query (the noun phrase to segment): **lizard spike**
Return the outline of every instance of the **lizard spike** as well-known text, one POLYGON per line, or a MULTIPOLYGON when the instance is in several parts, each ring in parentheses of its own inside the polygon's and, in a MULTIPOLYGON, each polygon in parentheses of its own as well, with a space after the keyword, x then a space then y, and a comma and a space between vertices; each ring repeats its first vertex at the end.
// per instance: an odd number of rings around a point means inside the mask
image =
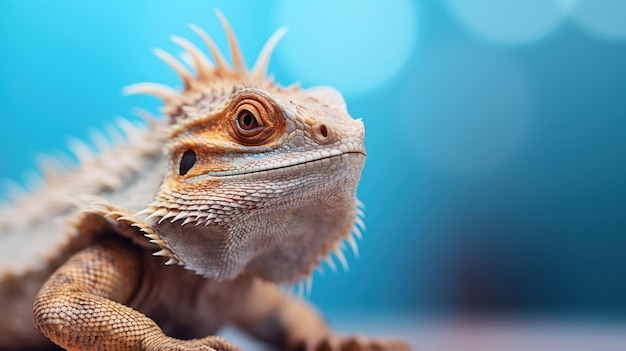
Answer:
POLYGON ((154 256, 168 257, 172 257, 172 254, 170 250, 164 248, 152 254, 154 256))
POLYGON ((105 135, 100 131, 96 129, 92 129, 89 133, 89 138, 94 146, 95 146, 97 152, 105 152, 111 149, 111 145, 105 135))
POLYGON ((185 226, 184 225, 189 223, 192 222, 196 221, 196 217, 190 216, 186 218, 181 224, 181 226, 185 226))
POLYGON ((346 240, 349 244, 353 252, 355 257, 358 258, 359 256, 359 252, 358 245, 352 233, 351 233, 347 236, 346 240))
POLYGON ((15 181, 10 179, 3 179, 2 182, 3 193, 5 193, 10 200, 14 201, 19 198, 29 193, 22 185, 15 181))
POLYGON ((115 123, 116 124, 118 129, 126 136, 127 140, 128 140, 134 136, 137 132, 139 128, 134 124, 127 119, 122 117, 117 117, 115 123))
POLYGON ((288 30, 286 26, 283 26, 273 33, 271 37, 267 41, 259 54, 257 59, 251 72, 252 77, 260 79, 264 78, 267 74, 270 59, 275 48, 280 39, 286 34, 288 30))
POLYGON ((230 70, 226 61, 223 55, 209 35, 203 30, 199 27, 193 24, 188 24, 189 28, 200 36, 208 47, 215 62, 217 72, 223 74, 229 72, 230 70))
POLYGON ((356 212, 357 216, 360 218, 364 218, 365 216, 365 215, 364 211, 360 208, 357 207, 356 212))
POLYGON ((299 284, 301 284, 301 282, 295 282, 290 284, 290 289, 291 289, 290 293, 291 298, 297 299, 301 299, 301 297, 299 293, 299 284))
POLYGON ((305 278, 305 296, 308 297, 311 295, 313 283, 313 278, 311 274, 305 278))
MULTIPOLYGON (((365 209, 365 204, 358 199, 356 199, 356 202, 357 208, 361 209, 365 209)), ((360 121, 360 118, 359 119, 360 121)))
POLYGON ((193 80, 191 73, 185 67, 179 60, 169 53, 159 48, 153 49, 153 53, 161 59, 171 67, 180 77, 182 79, 186 89, 189 89, 193 80))
POLYGON ((132 113, 142 119, 148 126, 152 126, 159 121, 159 117, 153 114, 149 111, 145 109, 139 108, 134 108, 132 113))
POLYGON ((160 239, 151 239, 153 240, 149 240, 149 242, 158 245, 160 247, 166 247, 166 242, 160 239))
POLYGON ((129 216, 119 216, 121 217, 117 218, 117 221, 122 221, 131 222, 135 221, 135 219, 129 216))
POLYGON ((133 215, 134 217, 138 217, 143 215, 150 214, 154 213, 157 209, 156 207, 150 206, 138 212, 133 215))
POLYGON ((305 288, 305 282, 306 281, 302 280, 298 283, 297 288, 297 295, 298 299, 302 299, 304 298, 305 288))
POLYGON ((182 106, 182 110, 184 111, 188 118, 194 119, 198 119, 201 118, 205 115, 197 110, 190 106, 182 106))
POLYGON ((220 10, 214 9, 227 35, 229 41, 231 52, 231 57, 233 69, 236 73, 239 73, 243 74, 247 73, 247 68, 236 37, 229 23, 220 10))
POLYGON ((189 215, 189 211, 182 211, 180 212, 169 222, 173 223, 183 218, 188 216, 189 215))
MULTIPOLYGON (((361 230, 366 230, 366 228, 365 224, 361 218, 357 216, 355 219, 355 225, 356 223, 355 229, 357 225, 361 230)), ((360 233, 359 231, 359 238, 361 238, 360 233)))
POLYGON ((206 213, 201 212, 193 209, 191 207, 187 207, 187 209, 186 210, 190 212, 189 215, 191 217, 197 218, 202 216, 206 216, 206 213))
POLYGON ((214 222, 217 217, 216 213, 210 212, 207 217, 206 220, 205 226, 207 226, 212 223, 214 222))
POLYGON ((144 233, 144 237, 146 235, 151 235, 155 233, 150 229, 152 228, 146 227, 143 223, 133 222, 129 224, 132 227, 138 228, 140 231, 144 233))
POLYGON ((179 98, 179 93, 174 89, 170 87, 163 84, 150 82, 144 82, 142 83, 138 83, 132 84, 127 86, 122 89, 122 94, 127 95, 142 94, 155 96, 161 99, 165 102, 169 102, 174 101, 179 98))
POLYGON ((333 272, 337 272, 337 267, 332 257, 333 256, 328 255, 325 260, 325 261, 331 269, 333 272))
POLYGON ((169 208, 172 209, 177 209, 175 210, 181 209, 181 205, 177 203, 171 203, 173 204, 168 204, 169 208))
POLYGON ((113 210, 114 211, 111 211, 104 213, 104 217, 109 218, 115 220, 124 214, 122 212, 113 210))
POLYGON ((352 231, 354 234, 358 239, 362 239, 362 234, 360 229, 355 225, 354 225, 352 229, 352 231))
POLYGON ((52 157, 57 161, 62 170, 62 172, 67 172, 71 171, 75 169, 75 165, 67 153, 63 152, 56 152, 52 157))
POLYGON ((146 221, 152 218, 161 217, 167 214, 167 210, 162 208, 156 210, 145 218, 146 221))
POLYGON ((181 37, 177 36, 171 36, 171 40, 186 50, 189 54, 193 60, 195 66, 197 75, 197 80, 201 81, 205 81, 210 75, 213 69, 212 65, 207 58, 198 47, 193 44, 187 40, 181 37))
POLYGON ((324 275, 325 277, 325 272, 323 266, 320 264, 318 264, 317 268, 314 270, 319 273, 319 275, 323 277, 324 275))
POLYGON ((165 265, 167 265, 178 264, 179 262, 178 260, 172 257, 168 259, 165 263, 165 265))
POLYGON ((339 245, 333 252, 337 258, 340 262, 345 272, 348 272, 349 270, 348 264, 342 249, 341 245, 339 245))
POLYGON ((77 158, 80 164, 88 163, 94 160, 95 156, 91 149, 83 142, 80 140, 75 138, 71 138, 68 143, 68 147, 76 158, 77 158))
POLYGON ((31 192, 38 188, 43 184, 45 179, 43 177, 42 173, 35 169, 36 170, 30 170, 25 174, 23 179, 27 189, 31 192))
POLYGON ((125 138, 122 134, 118 127, 113 123, 107 123, 104 128, 105 129, 105 133, 111 141, 112 145, 120 145, 124 144, 125 140, 125 138))
POLYGON ((56 179, 59 179, 59 177, 63 172, 63 168, 61 163, 55 158, 51 156, 43 155, 37 155, 35 160, 37 167, 40 171, 46 181, 51 182, 56 179))
POLYGON ((179 212, 177 211, 166 211, 168 212, 164 215, 162 217, 158 222, 158 224, 160 224, 167 219, 176 216, 179 212))
POLYGON ((139 231, 144 233, 144 235, 153 235, 155 234, 152 228, 141 225, 143 226, 141 226, 136 223, 134 223, 130 225, 136 227, 137 227, 141 230, 139 231))

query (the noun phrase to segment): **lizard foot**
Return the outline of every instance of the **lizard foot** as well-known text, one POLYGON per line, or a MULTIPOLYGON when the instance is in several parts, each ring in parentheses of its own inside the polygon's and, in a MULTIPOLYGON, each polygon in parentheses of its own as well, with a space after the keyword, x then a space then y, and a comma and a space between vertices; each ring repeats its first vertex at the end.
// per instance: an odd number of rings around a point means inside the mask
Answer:
POLYGON ((406 343, 400 340, 378 339, 369 339, 359 336, 346 337, 330 336, 323 340, 314 348, 307 348, 307 351, 311 349, 318 351, 412 351, 412 347, 406 343))
POLYGON ((222 338, 217 336, 208 336, 200 339, 184 340, 175 339, 164 336, 167 339, 160 339, 154 340, 146 345, 142 350, 149 351, 241 351, 241 349, 222 338))

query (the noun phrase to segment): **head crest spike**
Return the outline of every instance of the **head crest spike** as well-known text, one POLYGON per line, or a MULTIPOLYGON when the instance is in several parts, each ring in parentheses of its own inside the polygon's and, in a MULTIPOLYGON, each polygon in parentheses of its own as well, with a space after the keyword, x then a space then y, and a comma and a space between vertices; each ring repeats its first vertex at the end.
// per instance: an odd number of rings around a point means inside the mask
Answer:
POLYGON ((229 23, 222 13, 218 9, 214 9, 219 19, 223 26, 228 38, 231 50, 231 55, 233 70, 238 73, 246 73, 247 70, 243 56, 236 37, 229 23))
POLYGON ((285 25, 273 33, 271 37, 267 41, 261 51, 258 57, 252 70, 251 75, 258 78, 264 78, 267 74, 270 59, 272 55, 274 49, 277 44, 283 36, 287 33, 288 29, 285 25))
POLYGON ((168 86, 158 83, 145 82, 143 83, 138 83, 129 85, 123 88, 122 92, 124 95, 143 94, 152 95, 157 97, 161 99, 165 102, 169 102, 174 101, 179 97, 179 93, 174 89, 168 86))
POLYGON ((221 52, 217 47, 214 42, 208 34, 203 30, 199 27, 193 24, 188 24, 189 28, 200 36, 208 47, 215 62, 217 74, 218 73, 224 74, 230 71, 229 67, 221 52))
POLYGON ((179 60, 169 53, 156 47, 153 51, 155 55, 156 55, 169 65, 181 78, 185 84, 185 88, 190 88, 193 78, 191 74, 179 60))
POLYGON ((181 37, 177 36, 171 36, 171 40, 183 48, 189 53, 193 60, 196 70, 197 80, 202 81, 209 77, 212 70, 212 65, 207 58, 198 47, 193 44, 187 40, 181 37))
POLYGON ((160 118, 149 111, 141 108, 133 108, 133 113, 144 121, 147 125, 151 126, 158 122, 160 118))

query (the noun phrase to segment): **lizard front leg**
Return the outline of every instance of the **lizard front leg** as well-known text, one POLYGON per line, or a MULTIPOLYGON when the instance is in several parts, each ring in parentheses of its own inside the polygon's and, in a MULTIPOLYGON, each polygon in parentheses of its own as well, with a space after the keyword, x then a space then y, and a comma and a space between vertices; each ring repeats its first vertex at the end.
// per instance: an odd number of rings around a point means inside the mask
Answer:
POLYGON ((342 337, 332 332, 316 310, 302 300, 289 297, 270 284, 257 280, 253 285, 236 318, 237 325, 252 335, 277 347, 290 350, 323 351, 410 351, 411 347, 403 341, 383 339, 370 339, 360 336, 342 337))
POLYGON ((146 350, 239 350, 219 337, 211 336, 201 339, 183 341, 166 336, 154 321, 138 311, 126 306, 137 290, 141 281, 142 265, 139 250, 123 240, 105 240, 85 249, 72 257, 52 275, 39 292, 34 304, 33 317, 36 327, 47 337, 55 343, 69 350, 115 350, 124 351, 146 350))

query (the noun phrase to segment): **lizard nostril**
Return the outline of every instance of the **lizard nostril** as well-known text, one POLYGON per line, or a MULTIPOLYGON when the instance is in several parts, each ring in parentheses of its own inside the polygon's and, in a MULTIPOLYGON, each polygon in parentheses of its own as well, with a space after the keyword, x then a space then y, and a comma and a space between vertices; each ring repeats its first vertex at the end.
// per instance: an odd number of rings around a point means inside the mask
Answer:
POLYGON ((315 125, 313 129, 313 137, 319 142, 325 143, 331 140, 331 135, 332 137, 331 129, 325 124, 321 123, 316 125, 315 125))
POLYGON ((328 131, 326 125, 322 124, 319 129, 320 131, 321 136, 325 138, 328 136, 328 131))

